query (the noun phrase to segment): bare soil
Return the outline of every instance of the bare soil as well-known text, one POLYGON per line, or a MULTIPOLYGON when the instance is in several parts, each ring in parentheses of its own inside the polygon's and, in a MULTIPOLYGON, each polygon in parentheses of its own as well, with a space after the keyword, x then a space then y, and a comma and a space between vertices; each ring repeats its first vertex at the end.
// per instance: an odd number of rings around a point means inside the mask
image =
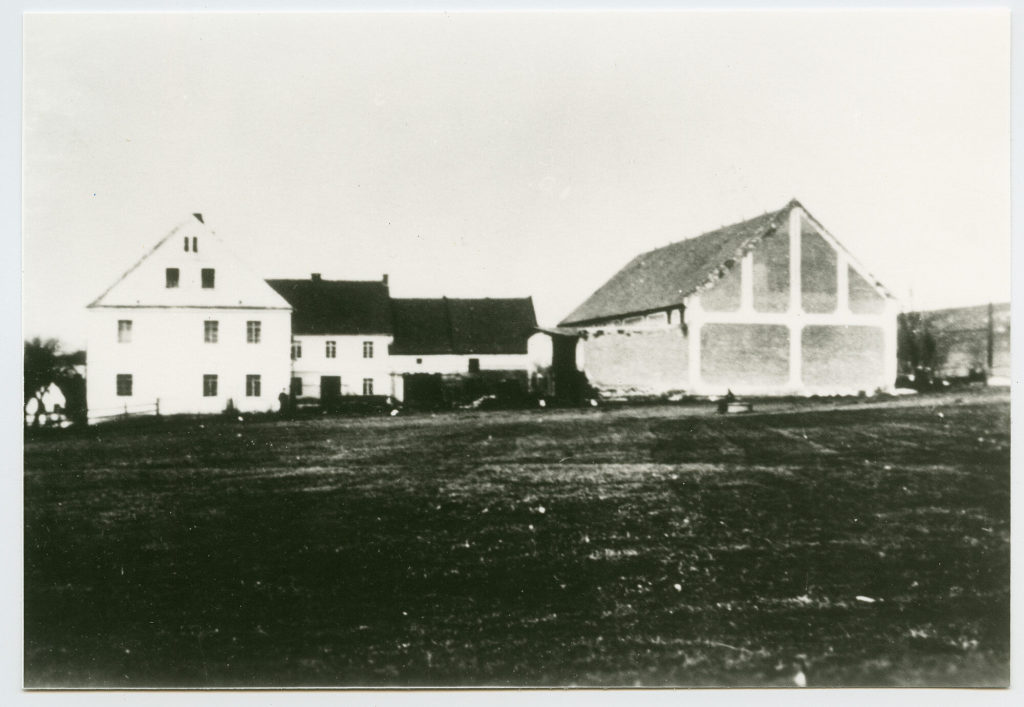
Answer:
POLYGON ((976 392, 879 403, 818 401, 758 404, 749 416, 715 416, 712 404, 302 420, 168 420, 139 427, 113 425, 25 441, 25 682, 28 687, 461 686, 791 686, 800 667, 811 686, 1006 685, 1009 679, 1010 403, 1006 393, 976 392))

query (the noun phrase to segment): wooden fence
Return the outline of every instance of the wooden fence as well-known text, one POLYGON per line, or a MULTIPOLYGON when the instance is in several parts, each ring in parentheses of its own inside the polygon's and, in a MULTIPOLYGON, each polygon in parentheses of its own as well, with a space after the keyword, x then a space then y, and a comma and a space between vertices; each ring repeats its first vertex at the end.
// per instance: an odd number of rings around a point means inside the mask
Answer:
POLYGON ((154 416, 160 416, 160 400, 156 399, 153 403, 126 404, 110 408, 90 409, 88 413, 88 424, 118 419, 127 419, 131 417, 154 416))

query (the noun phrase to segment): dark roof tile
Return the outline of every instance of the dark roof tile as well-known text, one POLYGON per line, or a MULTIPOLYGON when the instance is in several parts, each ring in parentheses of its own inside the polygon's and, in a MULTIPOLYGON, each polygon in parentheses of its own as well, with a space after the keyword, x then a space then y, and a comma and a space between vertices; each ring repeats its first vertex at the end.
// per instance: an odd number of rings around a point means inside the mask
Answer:
POLYGON ((330 334, 392 334, 392 324, 389 289, 387 285, 379 281, 348 281, 275 279, 266 281, 276 291, 293 307, 292 318, 292 330, 294 334, 305 335, 330 334))
POLYGON ((390 352, 399 355, 432 354, 527 354, 527 341, 537 327, 532 298, 482 299, 441 299, 392 299, 392 306, 395 339, 390 352))

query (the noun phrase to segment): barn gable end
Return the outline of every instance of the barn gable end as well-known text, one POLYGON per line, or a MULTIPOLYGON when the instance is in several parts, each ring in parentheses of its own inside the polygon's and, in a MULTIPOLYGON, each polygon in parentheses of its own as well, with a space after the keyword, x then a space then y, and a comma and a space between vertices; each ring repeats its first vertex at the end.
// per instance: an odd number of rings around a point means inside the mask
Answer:
POLYGON ((896 304, 890 293, 795 199, 780 210, 637 256, 560 324, 578 329, 584 339, 582 357, 585 371, 597 388, 636 389, 646 394, 663 394, 681 390, 693 394, 745 393, 752 394, 858 393, 893 387, 896 370, 896 304), (652 324, 653 312, 669 312, 652 324), (647 343, 639 347, 638 336, 647 343))

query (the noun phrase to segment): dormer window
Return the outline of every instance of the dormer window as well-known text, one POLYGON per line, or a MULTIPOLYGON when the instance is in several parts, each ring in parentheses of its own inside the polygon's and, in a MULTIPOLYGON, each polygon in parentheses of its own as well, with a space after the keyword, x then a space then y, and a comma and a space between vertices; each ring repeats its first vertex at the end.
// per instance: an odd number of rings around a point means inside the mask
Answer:
POLYGON ((192 251, 196 253, 198 253, 198 241, 197 237, 193 236, 192 239, 192 251))
POLYGON ((201 271, 202 288, 209 289, 214 288, 215 284, 215 270, 211 268, 203 268, 201 271))
POLYGON ((177 288, 179 285, 179 268, 167 268, 165 272, 166 284, 166 288, 177 288))
POLYGON ((189 239, 186 235, 186 237, 184 237, 184 251, 187 252, 189 251, 189 239))

